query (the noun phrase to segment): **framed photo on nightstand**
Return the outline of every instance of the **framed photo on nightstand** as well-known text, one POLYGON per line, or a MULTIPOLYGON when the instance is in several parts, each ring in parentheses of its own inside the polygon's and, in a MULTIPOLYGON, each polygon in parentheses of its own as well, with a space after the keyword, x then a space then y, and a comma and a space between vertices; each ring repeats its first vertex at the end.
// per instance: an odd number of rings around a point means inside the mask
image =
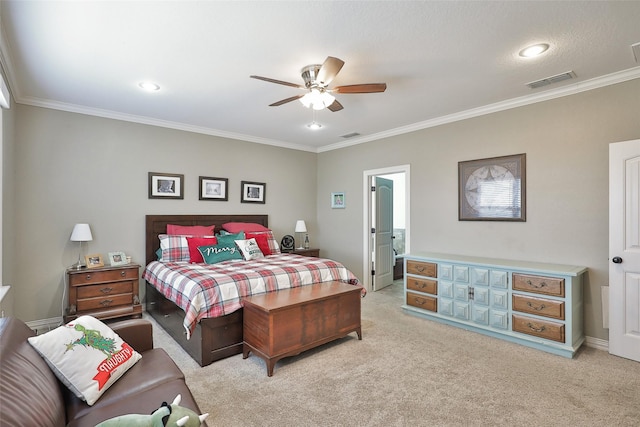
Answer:
POLYGON ((108 254, 109 262, 111 266, 119 266, 128 264, 127 257, 126 259, 126 254, 123 252, 109 252, 108 254))
POLYGON ((104 266, 104 263, 102 255, 98 254, 93 254, 91 255, 86 255, 85 257, 85 261, 87 268, 91 268, 102 267, 104 266))

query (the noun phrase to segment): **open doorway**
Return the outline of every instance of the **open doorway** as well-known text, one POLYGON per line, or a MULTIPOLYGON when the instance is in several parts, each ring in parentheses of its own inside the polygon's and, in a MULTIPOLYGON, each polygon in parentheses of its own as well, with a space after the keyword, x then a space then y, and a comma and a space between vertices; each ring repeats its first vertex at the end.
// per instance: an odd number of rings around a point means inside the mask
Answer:
POLYGON ((410 165, 401 165, 387 168, 364 171, 363 184, 364 209, 363 216, 364 227, 363 232, 364 251, 363 256, 363 283, 367 290, 372 291, 379 290, 393 283, 394 271, 397 277, 397 263, 402 263, 402 256, 409 251, 410 245, 409 221, 410 203, 409 197, 410 165), (376 189, 376 182, 381 185, 382 191, 376 189), (390 213, 387 209, 390 202, 392 206, 390 213), (390 241, 388 236, 389 231, 392 235, 390 241), (391 224, 389 216, 393 219, 391 224))

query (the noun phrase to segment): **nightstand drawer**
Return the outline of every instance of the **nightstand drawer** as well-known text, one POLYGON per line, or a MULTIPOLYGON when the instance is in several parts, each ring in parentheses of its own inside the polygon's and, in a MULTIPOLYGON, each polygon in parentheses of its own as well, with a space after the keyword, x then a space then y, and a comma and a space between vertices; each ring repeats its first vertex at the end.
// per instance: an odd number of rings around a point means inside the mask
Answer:
POLYGON ((127 294, 121 294, 104 297, 100 297, 84 299, 78 299, 77 304, 77 308, 79 312, 87 310, 105 309, 122 305, 133 305, 133 296, 132 292, 127 294))
POLYGON ((425 279, 421 279, 413 277, 407 277, 407 289, 415 290, 415 291, 427 293, 437 295, 437 281, 433 280, 425 279))
POLYGON ((541 298, 537 298, 518 294, 512 294, 512 306, 514 311, 524 312, 557 319, 564 320, 565 316, 565 304, 563 301, 559 301, 541 298))
POLYGON ((128 293, 131 294, 133 289, 133 282, 129 281, 130 282, 122 282, 106 283, 94 285, 82 286, 77 289, 77 298, 82 299, 108 296, 128 293))
POLYGON ((437 264, 428 262, 423 262, 411 260, 407 260, 407 269, 406 273, 409 274, 419 275, 436 278, 437 276, 437 264))
POLYGON ((136 268, 120 269, 101 271, 93 271, 87 270, 80 273, 69 274, 69 284, 72 286, 85 285, 95 283, 112 282, 122 280, 137 280, 139 272, 137 266, 136 268))
POLYGON ((560 323, 553 322, 524 316, 512 315, 512 330, 518 332, 564 343, 565 341, 565 325, 560 323))

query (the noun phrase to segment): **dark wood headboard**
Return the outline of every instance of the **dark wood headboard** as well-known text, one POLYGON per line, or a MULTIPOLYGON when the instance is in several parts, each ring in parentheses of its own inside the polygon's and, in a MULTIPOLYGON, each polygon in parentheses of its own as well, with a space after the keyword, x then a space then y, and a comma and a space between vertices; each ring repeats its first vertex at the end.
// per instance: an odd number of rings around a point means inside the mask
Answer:
POLYGON ((215 225, 216 232, 222 229, 222 224, 229 222, 245 222, 258 223, 268 228, 268 215, 186 215, 174 214, 172 215, 146 215, 145 242, 145 257, 146 261, 145 265, 157 259, 156 252, 159 248, 160 243, 158 237, 161 234, 166 234, 166 228, 167 224, 174 224, 186 226, 195 225, 205 225, 203 226, 215 225))

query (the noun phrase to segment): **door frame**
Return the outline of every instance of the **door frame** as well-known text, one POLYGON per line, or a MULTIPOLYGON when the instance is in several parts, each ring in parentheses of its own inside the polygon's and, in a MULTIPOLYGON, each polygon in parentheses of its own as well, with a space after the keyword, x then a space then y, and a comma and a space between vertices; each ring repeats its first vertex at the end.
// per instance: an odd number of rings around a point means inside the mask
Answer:
POLYGON ((405 252, 410 253, 410 164, 401 165, 363 171, 363 228, 362 232, 363 242, 363 276, 362 284, 368 292, 372 292, 371 267, 372 259, 371 255, 372 251, 371 242, 371 229, 373 226, 371 218, 371 212, 372 206, 370 193, 371 193, 372 177, 379 175, 385 175, 397 173, 404 173, 405 179, 405 252))

